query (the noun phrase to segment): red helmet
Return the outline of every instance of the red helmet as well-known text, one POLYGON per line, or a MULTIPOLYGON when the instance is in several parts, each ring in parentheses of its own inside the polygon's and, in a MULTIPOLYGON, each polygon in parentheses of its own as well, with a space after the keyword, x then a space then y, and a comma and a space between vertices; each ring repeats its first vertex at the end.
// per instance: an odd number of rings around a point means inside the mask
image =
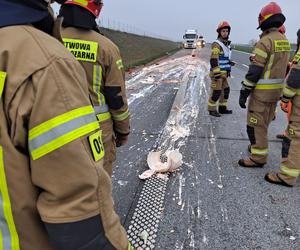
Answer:
POLYGON ((220 22, 218 26, 216 31, 219 33, 220 30, 224 28, 228 28, 228 29, 230 33, 231 28, 230 24, 226 21, 221 21, 223 22, 220 22))
POLYGON ((279 28, 279 32, 283 34, 287 33, 286 32, 286 29, 284 25, 283 25, 279 28))
POLYGON ((260 12, 258 17, 259 27, 261 26, 263 22, 264 22, 271 17, 278 14, 282 15, 282 11, 280 7, 277 3, 273 2, 270 2, 270 3, 263 7, 260 12))
POLYGON ((80 6, 91 12, 95 17, 98 17, 100 13, 103 6, 103 4, 102 0, 68 0, 63 4, 71 4, 80 6))

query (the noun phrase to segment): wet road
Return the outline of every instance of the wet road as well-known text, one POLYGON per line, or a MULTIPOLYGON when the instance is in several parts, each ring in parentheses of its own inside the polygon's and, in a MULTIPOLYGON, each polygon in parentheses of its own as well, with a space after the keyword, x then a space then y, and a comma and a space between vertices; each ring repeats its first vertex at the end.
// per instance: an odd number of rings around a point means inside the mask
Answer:
MULTIPOLYGON (((299 183, 293 189, 267 184, 263 178, 267 171, 278 168, 280 162, 281 142, 274 137, 285 128, 286 121, 282 112, 278 111, 277 118, 271 125, 269 136, 270 153, 268 163, 263 169, 244 169, 237 166, 238 158, 247 156, 246 111, 238 108, 238 98, 241 81, 246 73, 249 55, 233 51, 233 58, 238 64, 234 67, 230 81, 231 89, 229 104, 234 113, 230 115, 224 115, 220 118, 209 117, 206 110, 209 90, 208 66, 209 48, 205 48, 191 57, 191 50, 184 50, 154 65, 143 68, 133 74, 127 82, 128 97, 132 116, 132 132, 128 145, 119 149, 113 178, 115 205, 123 223, 128 228, 145 182, 138 179, 138 175, 147 169, 146 159, 149 151, 170 148, 178 148, 183 155, 184 164, 179 171, 170 175, 166 185, 163 206, 158 222, 155 240, 151 239, 150 249, 231 249, 300 249, 300 227, 299 210, 300 204, 299 183)), ((138 244, 142 239, 136 239, 133 243, 138 244)))

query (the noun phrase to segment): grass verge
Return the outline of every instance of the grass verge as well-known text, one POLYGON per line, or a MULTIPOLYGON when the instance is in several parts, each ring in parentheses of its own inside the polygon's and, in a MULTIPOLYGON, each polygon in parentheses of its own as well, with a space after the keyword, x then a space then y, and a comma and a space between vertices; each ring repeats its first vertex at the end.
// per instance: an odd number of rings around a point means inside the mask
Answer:
POLYGON ((166 40, 149 37, 142 36, 108 29, 104 28, 101 28, 101 32, 107 37, 115 43, 119 48, 121 53, 125 68, 135 67, 141 65, 146 64, 156 59, 175 52, 180 49, 180 43, 166 40))

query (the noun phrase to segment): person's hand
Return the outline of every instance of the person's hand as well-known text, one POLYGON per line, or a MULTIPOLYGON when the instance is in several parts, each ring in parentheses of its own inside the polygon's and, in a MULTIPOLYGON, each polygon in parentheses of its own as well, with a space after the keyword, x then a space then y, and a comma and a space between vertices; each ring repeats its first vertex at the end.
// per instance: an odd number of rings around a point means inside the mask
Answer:
POLYGON ((251 90, 243 87, 240 91, 239 102, 240 107, 244 109, 246 108, 246 105, 247 99, 251 92, 251 90))
POLYGON ((116 147, 120 147, 126 144, 127 144, 128 140, 128 135, 124 135, 116 133, 116 141, 115 139, 116 143, 116 147))

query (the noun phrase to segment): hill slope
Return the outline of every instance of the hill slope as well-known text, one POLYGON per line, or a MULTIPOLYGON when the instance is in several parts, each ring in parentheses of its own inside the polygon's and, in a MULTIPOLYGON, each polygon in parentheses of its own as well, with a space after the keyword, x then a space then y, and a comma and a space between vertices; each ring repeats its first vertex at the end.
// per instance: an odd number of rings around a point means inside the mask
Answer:
POLYGON ((180 43, 150 37, 146 37, 138 35, 108 29, 104 28, 100 28, 101 32, 107 37, 113 41, 120 49, 124 64, 126 68, 127 68, 147 63, 155 59, 163 56, 170 52, 178 50, 180 47, 180 43))

